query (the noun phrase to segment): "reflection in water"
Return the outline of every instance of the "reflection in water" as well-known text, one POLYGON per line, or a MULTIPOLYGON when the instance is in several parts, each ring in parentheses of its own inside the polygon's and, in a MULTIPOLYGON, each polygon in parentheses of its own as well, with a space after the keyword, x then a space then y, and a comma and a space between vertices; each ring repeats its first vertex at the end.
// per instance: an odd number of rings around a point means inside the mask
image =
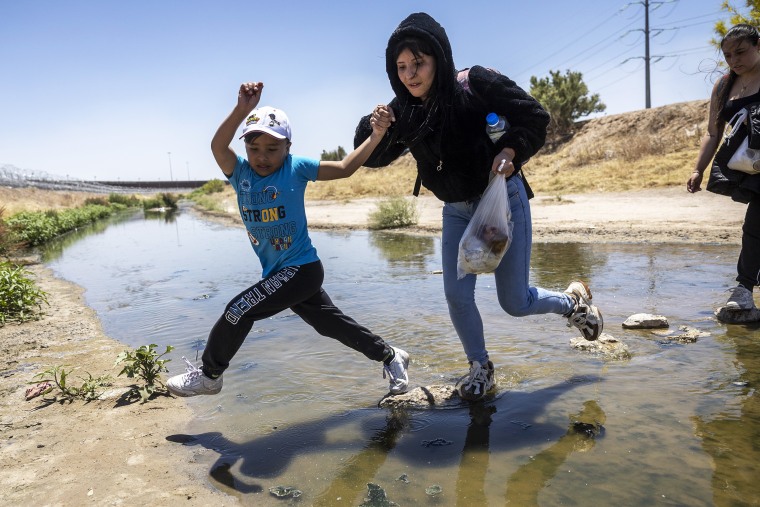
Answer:
POLYGON ((595 400, 584 402, 583 409, 578 413, 570 416, 570 425, 566 434, 559 438, 555 443, 532 458, 530 462, 520 467, 507 481, 506 503, 523 506, 539 505, 538 496, 542 489, 555 477, 570 454, 574 452, 589 452, 594 446, 596 437, 602 434, 606 416, 595 400))
POLYGON ((760 505, 760 477, 757 472, 760 461, 760 394, 758 390, 760 384, 760 326, 746 326, 743 334, 734 340, 737 365, 739 372, 738 378, 725 388, 735 390, 737 395, 735 400, 720 413, 715 415, 694 417, 696 431, 702 442, 702 447, 712 457, 715 469, 712 481, 714 502, 716 506, 760 505))
MULTIPOLYGON (((487 484, 487 475, 499 470, 503 453, 527 446, 547 446, 547 434, 561 434, 562 429, 541 420, 548 405, 567 392, 587 384, 599 384, 599 378, 572 378, 567 381, 531 392, 511 393, 504 398, 471 404, 464 410, 426 410, 418 411, 365 409, 326 416, 320 419, 291 424, 271 430, 269 434, 244 442, 235 442, 217 431, 193 435, 170 435, 167 440, 188 445, 200 445, 219 454, 219 458, 210 466, 210 476, 222 486, 241 494, 261 493, 273 485, 272 481, 288 475, 295 462, 312 454, 317 461, 336 452, 348 453, 321 492, 315 493, 311 478, 301 477, 302 483, 278 485, 298 488, 304 492, 303 500, 318 506, 335 505, 336 498, 360 500, 364 494, 368 482, 377 482, 377 477, 391 477, 384 483, 390 499, 402 505, 415 505, 424 497, 427 484, 421 477, 453 464, 456 484, 442 483, 444 493, 455 496, 457 505, 475 505, 497 495, 487 484), (355 438, 335 438, 336 434, 351 434, 349 429, 358 423, 360 430, 355 438), (408 481, 399 480, 408 473, 408 481), (390 473, 382 469, 387 466, 392 469, 390 473), (494 422, 497 413, 503 415, 494 422), (492 466, 491 456, 497 456, 492 466)), ((593 446, 592 438, 599 434, 606 417, 595 401, 588 401, 579 414, 570 415, 570 426, 555 444, 540 453, 534 461, 516 470, 517 479, 509 478, 505 501, 515 498, 534 498, 572 452, 583 452, 593 446), (539 475, 540 481, 525 481, 539 475)), ((318 474, 328 474, 323 468, 318 474)))
POLYGON ((570 281, 569 276, 573 279, 589 280, 593 279, 595 273, 604 270, 608 259, 606 252, 593 244, 567 243, 537 243, 532 246, 531 263, 531 274, 534 279, 530 282, 537 286, 553 290, 566 287, 570 281))
MULTIPOLYGON (((237 494, 245 505, 283 505, 266 493, 276 485, 300 487, 302 505, 360 504, 370 482, 379 485, 396 504, 477 505, 531 504, 550 505, 750 505, 760 497, 760 450, 760 403, 756 390, 760 382, 759 327, 726 326, 715 321, 712 309, 726 300, 723 288, 734 284, 737 247, 720 245, 540 245, 535 245, 531 277, 536 284, 561 289, 572 278, 586 278, 605 317, 606 331, 627 344, 633 356, 628 362, 608 362, 571 349, 567 343, 576 335, 559 319, 546 316, 511 318, 497 305, 493 277, 485 274, 476 295, 488 333, 499 388, 498 398, 462 409, 390 413, 373 407, 388 389, 379 371, 312 330, 289 312, 258 323, 238 354, 239 362, 225 374, 225 389, 218 395, 187 400, 200 416, 190 423, 194 442, 213 451, 195 455, 221 489, 237 494), (708 333, 693 344, 665 344, 646 331, 621 329, 627 316, 643 311, 666 315, 674 330, 684 324, 708 333), (430 499, 424 489, 439 483, 444 491, 430 499), (602 426, 613 438, 591 439, 602 426), (440 446, 423 446, 424 441, 448 442, 440 446)), ((176 346, 169 374, 182 373, 181 355, 194 359, 223 305, 261 273, 241 230, 206 222, 184 213, 148 219, 139 211, 67 236, 49 247, 44 259, 56 273, 84 287, 86 300, 99 314, 106 332, 132 348, 151 343, 176 346)), ((411 353, 410 383, 422 386, 449 382, 465 373, 459 341, 451 328, 441 287, 439 238, 361 231, 312 233, 326 269, 325 288, 347 314, 356 315, 364 325, 411 353)))
POLYGON ((167 209, 163 211, 151 210, 144 210, 144 218, 148 220, 160 220, 166 223, 172 223, 176 222, 177 216, 177 209, 167 209))
POLYGON ((139 215, 133 210, 127 210, 104 219, 68 232, 55 238, 37 249, 43 262, 50 262, 58 258, 63 254, 64 250, 82 239, 95 234, 103 233, 109 226, 130 220, 136 219, 139 215))
POLYGON ((384 232, 372 231, 369 237, 370 245, 377 249, 389 263, 405 263, 411 265, 424 266, 428 257, 432 256, 435 252, 435 244, 436 238, 429 236, 420 236, 396 233, 392 232, 384 232))

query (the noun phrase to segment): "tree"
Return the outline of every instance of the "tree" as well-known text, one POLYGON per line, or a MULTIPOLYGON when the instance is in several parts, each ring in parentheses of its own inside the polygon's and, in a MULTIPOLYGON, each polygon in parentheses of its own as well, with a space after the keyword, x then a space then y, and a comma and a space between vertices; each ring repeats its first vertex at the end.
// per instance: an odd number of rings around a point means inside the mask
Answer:
POLYGON ((552 115, 548 130, 549 138, 556 140, 565 135, 572 133, 575 120, 596 112, 600 112, 606 110, 606 105, 601 102, 598 94, 588 95, 588 88, 582 79, 582 73, 567 70, 564 76, 558 71, 550 71, 550 77, 539 79, 533 75, 530 79, 530 93, 552 115))
POLYGON ((717 21, 715 25, 715 31, 719 38, 711 41, 718 48, 720 44, 720 40, 727 32, 731 27, 737 24, 744 23, 760 28, 760 0, 745 0, 744 3, 749 12, 747 14, 743 14, 733 5, 728 0, 724 0, 721 5, 721 9, 729 13, 730 16, 728 24, 722 20, 717 21))
POLYGON ((323 149, 320 159, 324 161, 339 161, 343 159, 347 154, 345 150, 342 146, 338 146, 337 150, 332 151, 328 152, 323 149))

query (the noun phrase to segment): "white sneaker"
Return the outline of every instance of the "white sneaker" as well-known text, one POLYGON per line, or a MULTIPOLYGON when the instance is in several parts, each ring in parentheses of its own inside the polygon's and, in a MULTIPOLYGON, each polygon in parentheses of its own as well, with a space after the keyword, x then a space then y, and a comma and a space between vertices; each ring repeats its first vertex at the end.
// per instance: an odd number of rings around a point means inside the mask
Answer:
POLYGON ((589 341, 596 340, 603 331, 603 318, 601 312, 595 305, 591 304, 592 298, 591 291, 585 283, 581 281, 573 281, 564 292, 572 298, 575 302, 575 306, 572 312, 567 316, 567 326, 577 328, 585 339, 589 341))
POLYGON ((409 354, 400 348, 391 347, 395 354, 393 359, 389 365, 384 365, 383 376, 385 378, 387 373, 389 380, 389 389, 392 394, 400 394, 406 392, 408 387, 408 379, 407 370, 409 362, 409 354))
POLYGON ((469 373, 460 379, 455 389, 463 400, 475 401, 484 397, 495 385, 494 376, 494 364, 489 360, 485 366, 477 362, 471 363, 469 373))
POLYGON ((166 384, 167 388, 172 394, 182 397, 189 397, 199 395, 210 395, 219 393, 222 389, 223 379, 221 375, 214 380, 204 375, 201 369, 196 367, 183 356, 182 359, 187 363, 187 373, 171 377, 166 384))
POLYGON ((727 301, 725 306, 726 310, 733 311, 751 310, 755 308, 755 305, 752 293, 753 292, 740 285, 739 286, 728 289, 731 293, 731 294, 727 301))
POLYGON ((584 281, 577 280, 570 283, 564 293, 570 295, 575 295, 577 300, 584 301, 591 304, 593 296, 590 289, 584 281))

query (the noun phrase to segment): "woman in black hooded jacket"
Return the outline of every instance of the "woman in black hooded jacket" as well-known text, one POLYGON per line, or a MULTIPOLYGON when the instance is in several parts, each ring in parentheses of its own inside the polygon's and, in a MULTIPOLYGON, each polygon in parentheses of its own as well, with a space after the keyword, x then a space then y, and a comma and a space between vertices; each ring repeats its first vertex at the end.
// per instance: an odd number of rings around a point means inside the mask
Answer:
POLYGON ((408 148, 417 162, 418 181, 443 201, 442 258, 444 289, 451 319, 470 363, 470 372, 457 388, 463 398, 473 400, 483 397, 494 385, 494 368, 486 350, 482 321, 474 299, 476 274, 457 279, 457 259, 460 240, 493 173, 505 174, 512 220, 514 225, 512 242, 495 273, 499 303, 508 314, 515 316, 549 313, 563 314, 588 340, 596 340, 603 328, 601 312, 591 303, 592 294, 584 282, 574 280, 563 293, 528 286, 532 236, 529 200, 532 195, 520 171, 522 166, 544 143, 549 116, 537 101, 508 78, 494 71, 476 65, 469 70, 466 82, 458 80, 449 41, 444 28, 426 13, 415 13, 406 18, 391 35, 386 51, 386 69, 395 97, 388 105, 378 105, 372 114, 362 118, 356 130, 354 145, 360 145, 371 133, 373 122, 388 128, 387 134, 364 165, 371 167, 387 166, 408 148), (487 136, 485 117, 490 111, 504 116, 510 126, 495 143, 487 136))

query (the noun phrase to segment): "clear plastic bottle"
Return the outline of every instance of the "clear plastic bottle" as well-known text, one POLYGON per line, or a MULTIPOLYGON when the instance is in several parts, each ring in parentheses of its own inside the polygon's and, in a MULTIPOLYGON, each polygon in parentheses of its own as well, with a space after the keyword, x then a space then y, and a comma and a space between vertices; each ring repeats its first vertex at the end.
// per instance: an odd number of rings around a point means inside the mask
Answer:
POLYGON ((505 117, 492 112, 486 116, 486 131, 493 143, 497 142, 507 129, 509 125, 505 117))

